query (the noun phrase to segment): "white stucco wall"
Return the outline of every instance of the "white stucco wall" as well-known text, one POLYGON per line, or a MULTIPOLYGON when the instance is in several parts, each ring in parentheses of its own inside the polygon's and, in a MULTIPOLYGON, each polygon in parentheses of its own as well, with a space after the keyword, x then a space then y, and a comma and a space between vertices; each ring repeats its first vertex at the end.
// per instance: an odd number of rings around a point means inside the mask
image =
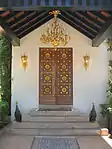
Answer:
MULTIPOLYGON (((81 112, 88 113, 90 113, 89 112, 91 108, 92 102, 94 102, 96 106, 97 111, 99 107, 99 104, 104 102, 106 99, 106 90, 108 74, 107 68, 108 62, 108 58, 106 49, 103 43, 100 47, 94 48, 91 45, 91 40, 86 37, 76 30, 74 29, 70 26, 63 22, 63 23, 67 30, 71 38, 67 47, 73 47, 73 104, 74 108, 78 108, 81 112), (83 56, 87 53, 90 55, 91 59, 91 64, 87 71, 87 73, 84 69, 83 64, 83 56)), ((19 47, 13 47, 13 51, 12 56, 13 56, 12 63, 12 79, 13 77, 12 86, 12 112, 13 112, 15 108, 15 104, 16 100, 20 103, 19 104, 21 111, 26 112, 33 108, 36 108, 38 105, 39 87, 38 89, 39 83, 39 47, 50 47, 50 45, 45 45, 40 42, 40 36, 42 32, 45 28, 45 25, 42 26, 23 38, 21 41, 21 46, 19 47), (21 67, 20 60, 21 55, 25 53, 28 55, 28 61, 29 63, 27 71, 26 71, 21 67)))

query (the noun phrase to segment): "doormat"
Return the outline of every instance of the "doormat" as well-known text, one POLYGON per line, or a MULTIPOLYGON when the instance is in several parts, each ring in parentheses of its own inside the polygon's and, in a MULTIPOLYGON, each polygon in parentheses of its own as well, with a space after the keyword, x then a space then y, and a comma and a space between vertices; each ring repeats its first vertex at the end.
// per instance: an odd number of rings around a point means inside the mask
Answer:
POLYGON ((54 137, 56 138, 48 137, 50 138, 46 137, 41 137, 43 138, 35 138, 33 141, 31 149, 80 149, 77 141, 75 138, 66 138, 54 137))

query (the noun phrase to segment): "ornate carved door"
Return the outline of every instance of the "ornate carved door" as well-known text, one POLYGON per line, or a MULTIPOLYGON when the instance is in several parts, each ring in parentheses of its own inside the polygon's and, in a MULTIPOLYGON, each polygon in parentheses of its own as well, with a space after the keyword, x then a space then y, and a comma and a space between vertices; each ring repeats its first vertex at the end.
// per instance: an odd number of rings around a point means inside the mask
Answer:
POLYGON ((73 104, 72 85, 73 78, 72 77, 72 55, 72 48, 56 48, 58 49, 50 48, 40 48, 40 69, 39 71, 40 75, 39 79, 40 79, 39 83, 40 83, 39 87, 39 91, 40 95, 39 98, 40 104, 48 104, 48 105, 52 104, 69 105, 73 104))

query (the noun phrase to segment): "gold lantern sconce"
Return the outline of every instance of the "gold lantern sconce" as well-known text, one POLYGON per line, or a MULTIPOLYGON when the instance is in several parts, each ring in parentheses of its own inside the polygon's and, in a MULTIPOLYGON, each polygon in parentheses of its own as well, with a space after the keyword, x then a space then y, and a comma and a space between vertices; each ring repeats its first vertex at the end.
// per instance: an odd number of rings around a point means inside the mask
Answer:
POLYGON ((25 71, 28 66, 28 56, 25 54, 21 56, 21 62, 22 66, 24 69, 25 71))
POLYGON ((87 70, 89 66, 90 58, 91 57, 86 54, 87 55, 83 56, 84 63, 83 63, 85 70, 87 70))

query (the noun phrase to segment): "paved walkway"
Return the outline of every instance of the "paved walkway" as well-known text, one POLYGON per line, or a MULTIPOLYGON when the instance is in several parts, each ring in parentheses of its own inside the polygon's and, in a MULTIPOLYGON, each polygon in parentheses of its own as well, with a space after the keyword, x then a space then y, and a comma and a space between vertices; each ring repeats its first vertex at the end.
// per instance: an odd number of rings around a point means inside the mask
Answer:
POLYGON ((83 115, 76 115, 76 113, 67 113, 63 112, 55 113, 50 112, 44 113, 39 112, 31 115, 26 115, 23 117, 23 121, 22 123, 18 123, 14 122, 6 128, 5 128, 4 132, 2 136, 0 136, 0 149, 111 149, 111 147, 100 137, 98 133, 99 127, 97 123, 93 124, 89 123, 87 117, 83 115))
MULTIPOLYGON (((40 145, 36 144, 37 146, 34 145, 33 147, 33 141, 35 138, 31 136, 18 136, 8 135, 4 135, 4 137, 3 135, 1 139, 0 137, 0 149, 41 149, 37 147, 40 145)), ((80 149, 111 149, 111 148, 103 139, 98 136, 80 136, 78 137, 74 137, 72 138, 76 138, 77 141, 79 145, 80 149)), ((70 138, 71 140, 71 137, 67 137, 67 139, 70 138)), ((47 148, 50 149, 54 149, 52 148, 47 148)), ((68 147, 68 149, 72 149, 70 148, 68 147)), ((57 138, 60 139, 60 137, 57 138)), ((76 149, 78 148, 73 148, 76 149)), ((43 149, 45 149, 44 147, 43 149)), ((61 149, 60 147, 59 149, 61 149)))

